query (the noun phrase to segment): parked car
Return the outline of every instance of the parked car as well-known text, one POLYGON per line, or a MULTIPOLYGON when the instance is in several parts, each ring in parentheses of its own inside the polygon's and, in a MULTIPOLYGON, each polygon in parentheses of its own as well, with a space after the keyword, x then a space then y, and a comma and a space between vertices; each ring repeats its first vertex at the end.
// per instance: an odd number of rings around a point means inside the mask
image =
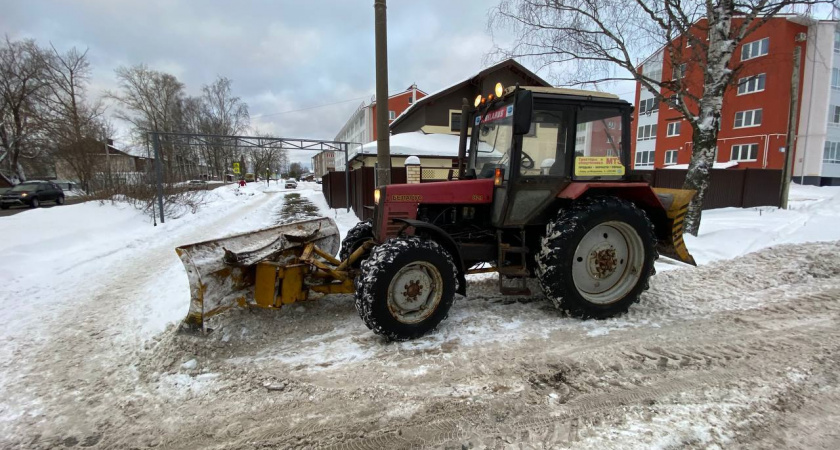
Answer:
POLYGON ((44 181, 29 181, 18 184, 0 196, 0 209, 4 210, 14 206, 28 206, 34 208, 38 208, 42 202, 54 202, 58 205, 63 205, 65 202, 65 195, 61 188, 52 182, 44 181))
POLYGON ((202 180, 189 180, 187 183, 187 187, 194 189, 203 189, 207 188, 208 183, 206 181, 202 180))
POLYGON ((78 186, 74 182, 65 180, 53 180, 51 181, 65 192, 70 191, 78 190, 78 186))
POLYGON ((296 189, 297 187, 297 182, 293 179, 287 179, 285 183, 285 188, 288 189, 296 189))

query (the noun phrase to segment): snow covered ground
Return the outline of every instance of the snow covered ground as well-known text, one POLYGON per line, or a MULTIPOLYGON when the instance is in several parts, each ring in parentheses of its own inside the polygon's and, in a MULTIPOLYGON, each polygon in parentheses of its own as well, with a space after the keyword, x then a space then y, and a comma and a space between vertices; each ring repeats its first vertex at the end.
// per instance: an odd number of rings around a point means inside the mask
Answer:
POLYGON ((650 290, 626 317, 587 323, 561 316, 542 299, 499 297, 493 278, 475 276, 470 280, 469 297, 457 301, 449 318, 433 333, 417 341, 387 344, 368 331, 356 315, 350 296, 335 296, 277 311, 232 311, 219 317, 207 338, 176 334, 174 324, 185 316, 189 296, 187 278, 173 249, 178 245, 276 224, 285 193, 298 192, 336 220, 343 235, 357 220, 350 212, 327 210, 319 185, 304 182, 295 191, 253 182, 243 188, 229 185, 209 191, 203 209, 154 227, 148 217, 125 205, 93 202, 34 211, 0 219, 0 304, 3 320, 0 335, 0 447, 47 448, 59 447, 128 448, 168 445, 174 448, 306 447, 343 444, 366 448, 469 446, 497 448, 522 444, 530 448, 817 447, 836 448, 840 438, 832 425, 840 415, 840 394, 834 370, 838 361, 840 298, 840 188, 793 187, 790 211, 772 208, 724 209, 705 212, 699 237, 685 239, 700 268, 661 259, 650 290))

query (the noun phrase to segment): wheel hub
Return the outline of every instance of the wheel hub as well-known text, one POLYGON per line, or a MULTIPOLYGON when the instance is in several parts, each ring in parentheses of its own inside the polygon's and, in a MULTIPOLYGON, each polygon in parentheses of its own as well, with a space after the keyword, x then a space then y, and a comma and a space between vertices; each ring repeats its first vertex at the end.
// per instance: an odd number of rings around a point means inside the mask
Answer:
POLYGON ((593 277, 599 279, 606 278, 614 273, 618 265, 618 260, 616 256, 616 249, 611 245, 607 243, 602 243, 595 248, 590 252, 588 260, 589 262, 588 266, 589 272, 593 277))
POLYGON ((388 297, 388 308, 397 320, 406 323, 415 323, 421 321, 433 313, 441 298, 442 280, 440 273, 432 264, 422 261, 418 261, 407 264, 396 274, 390 283, 388 297))
POLYGON ((626 223, 618 221, 609 221, 596 226, 584 235, 578 245, 573 257, 572 275, 577 291, 589 301, 596 304, 608 304, 619 300, 632 290, 640 275, 645 256, 644 246, 641 238, 634 228, 626 223))

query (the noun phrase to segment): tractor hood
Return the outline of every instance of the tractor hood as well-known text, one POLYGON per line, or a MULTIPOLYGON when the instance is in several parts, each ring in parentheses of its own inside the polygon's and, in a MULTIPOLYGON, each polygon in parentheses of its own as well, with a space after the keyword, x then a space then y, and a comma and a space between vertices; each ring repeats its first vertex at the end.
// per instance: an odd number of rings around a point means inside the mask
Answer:
POLYGON ((464 180, 390 185, 380 189, 380 203, 412 203, 416 205, 423 204, 486 204, 492 202, 494 179, 476 179, 474 180, 464 180))

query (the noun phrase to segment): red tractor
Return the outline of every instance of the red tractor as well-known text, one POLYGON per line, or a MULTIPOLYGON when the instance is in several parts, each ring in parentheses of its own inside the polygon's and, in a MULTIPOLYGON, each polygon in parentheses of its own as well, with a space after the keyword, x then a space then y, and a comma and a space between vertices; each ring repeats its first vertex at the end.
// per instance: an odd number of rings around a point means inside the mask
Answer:
POLYGON ((375 191, 375 211, 372 221, 359 223, 344 239, 339 259, 345 260, 368 241, 356 281, 355 305, 369 329, 393 341, 420 337, 446 318, 457 294, 468 295, 465 274, 498 271, 501 294, 530 295, 524 280, 536 277, 547 297, 568 314, 582 318, 607 318, 625 312, 647 287, 659 253, 694 265, 682 239, 682 222, 692 191, 652 189, 647 182, 628 176, 632 105, 610 94, 554 88, 532 87, 497 88, 497 95, 476 98, 476 109, 461 127, 473 126, 469 144, 462 129, 461 164, 457 180, 416 184, 390 185, 375 191))
POLYGON ((467 295, 466 274, 498 271, 501 294, 529 295, 526 278, 537 278, 546 296, 573 317, 606 318, 625 312, 647 287, 659 253, 693 265, 682 239, 682 222, 693 191, 652 189, 647 182, 628 176, 632 105, 610 94, 539 87, 515 87, 504 91, 498 84, 496 95, 476 98, 476 107, 462 123, 458 179, 436 183, 390 185, 375 192, 374 220, 358 224, 344 237, 338 260, 334 256, 339 244, 339 230, 330 218, 310 219, 214 240, 185 245, 176 249, 188 273, 191 295, 190 309, 184 323, 186 329, 207 331, 205 319, 237 305, 273 308, 308 299, 311 291, 324 294, 355 293, 356 309, 369 328, 393 341, 418 337, 437 326, 447 315, 457 294, 467 295), (473 129, 468 145, 467 126, 473 129))

